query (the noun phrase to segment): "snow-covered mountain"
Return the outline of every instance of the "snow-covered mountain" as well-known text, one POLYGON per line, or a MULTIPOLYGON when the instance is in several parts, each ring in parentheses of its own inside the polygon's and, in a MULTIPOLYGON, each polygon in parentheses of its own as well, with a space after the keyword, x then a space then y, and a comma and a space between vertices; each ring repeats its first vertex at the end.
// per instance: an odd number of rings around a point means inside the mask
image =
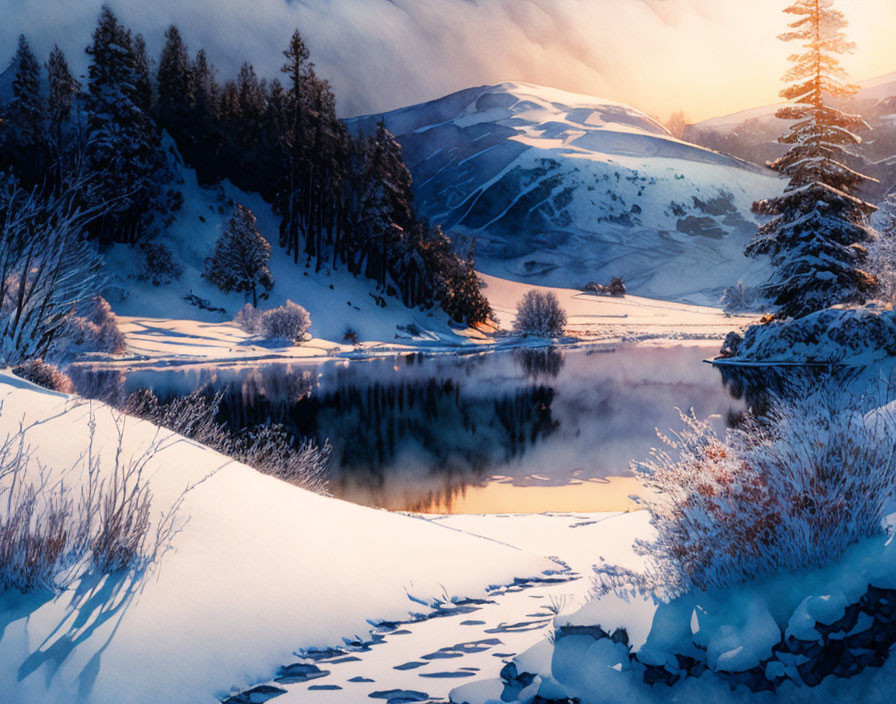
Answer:
POLYGON ((487 273, 535 283, 575 287, 621 275, 632 292, 658 297, 717 301, 719 290, 740 280, 754 281, 762 277, 761 263, 749 262, 741 252, 757 225, 749 209, 753 201, 779 193, 783 183, 772 173, 736 159, 675 139, 660 123, 645 114, 620 103, 524 83, 503 84, 471 88, 428 103, 350 121, 354 129, 371 132, 380 118, 399 139, 414 178, 418 208, 435 223, 441 223, 460 246, 475 236, 478 266, 487 273))
MULTIPOLYGON (((781 125, 775 117, 775 113, 783 104, 778 104, 763 106, 709 119, 695 124, 691 127, 700 130, 708 130, 724 134, 729 133, 742 126, 747 122, 753 120, 763 123, 772 123, 782 132, 781 125)), ((860 92, 853 99, 853 107, 862 106, 867 110, 889 101, 896 96, 896 73, 860 82, 860 92)), ((896 113, 896 105, 891 112, 896 113)))
MULTIPOLYGON (((851 113, 861 115, 869 124, 871 130, 861 135, 865 141, 862 155, 866 163, 860 167, 863 172, 878 179, 879 183, 868 187, 864 195, 870 199, 875 200, 896 190, 896 73, 862 82, 857 95, 848 100, 840 101, 837 106, 851 113)), ((688 127, 685 137, 693 142, 758 163, 765 163, 782 155, 787 148, 776 141, 788 126, 774 116, 781 104, 760 107, 704 121, 688 127)))

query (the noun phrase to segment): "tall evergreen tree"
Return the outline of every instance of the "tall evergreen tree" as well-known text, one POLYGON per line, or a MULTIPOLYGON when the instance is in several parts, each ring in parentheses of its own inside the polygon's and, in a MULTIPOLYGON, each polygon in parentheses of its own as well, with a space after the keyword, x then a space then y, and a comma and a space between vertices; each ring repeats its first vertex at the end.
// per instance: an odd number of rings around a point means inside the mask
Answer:
POLYGON ((190 65, 187 49, 176 26, 171 25, 165 33, 166 41, 159 58, 157 74, 158 94, 158 119, 160 127, 167 130, 177 141, 181 140, 187 129, 195 98, 190 65))
POLYGON ((794 122, 788 133, 779 140, 791 147, 787 153, 769 166, 791 178, 782 196, 754 204, 754 212, 774 218, 761 227, 746 251, 749 256, 769 255, 775 271, 765 287, 782 317, 799 317, 838 303, 860 303, 875 284, 874 279, 860 268, 868 253, 863 245, 874 237, 866 219, 875 208, 854 195, 859 186, 870 179, 848 165, 856 158, 855 147, 862 142, 855 132, 869 127, 862 119, 831 107, 831 99, 853 96, 858 89, 850 83, 836 56, 854 51, 854 45, 845 38, 845 16, 833 8, 833 0, 798 0, 784 11, 799 17, 779 39, 801 43, 803 51, 790 57, 794 65, 783 79, 789 84, 780 95, 793 103, 777 111, 778 118, 794 122))
POLYGON ((149 82, 148 65, 138 40, 136 48, 129 31, 122 27, 108 6, 104 6, 87 52, 91 58, 88 74, 88 168, 97 185, 97 195, 104 208, 104 215, 91 224, 105 241, 135 242, 142 237, 153 216, 165 209, 160 187, 165 178, 166 160, 161 150, 158 130, 148 111, 152 91, 147 89, 149 82))
POLYGON ((75 130, 65 131, 70 121, 75 98, 79 90, 79 85, 70 70, 66 58, 58 46, 54 46, 47 63, 48 95, 49 140, 55 163, 57 183, 61 183, 70 167, 72 145, 77 139, 77 133, 70 139, 68 135, 75 130))
POLYGON ((20 35, 14 60, 15 72, 12 97, 4 111, 2 140, 3 152, 2 162, 15 169, 21 181, 30 187, 42 183, 47 161, 46 107, 41 94, 41 68, 24 35, 20 35))

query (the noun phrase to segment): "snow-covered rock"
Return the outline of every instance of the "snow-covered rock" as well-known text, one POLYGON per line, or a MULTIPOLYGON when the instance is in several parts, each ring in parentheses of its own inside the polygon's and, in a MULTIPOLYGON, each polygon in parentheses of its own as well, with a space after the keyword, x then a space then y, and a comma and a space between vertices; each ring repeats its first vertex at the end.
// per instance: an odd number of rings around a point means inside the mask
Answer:
POLYGON ((809 364, 837 364, 854 365, 871 364, 896 355, 896 312, 872 304, 857 308, 836 307, 820 311, 801 318, 784 320, 750 327, 732 357, 725 362, 809 364))
POLYGON ((371 131, 380 117, 400 141, 413 176, 418 206, 433 222, 442 223, 456 241, 476 237, 477 261, 486 273, 547 285, 580 287, 591 281, 621 277, 631 292, 652 297, 688 298, 716 303, 722 289, 740 280, 755 284, 763 279, 762 264, 746 260, 742 251, 757 227, 749 208, 754 200, 777 195, 784 185, 772 172, 674 138, 654 119, 624 104, 524 83, 503 84, 471 88, 425 104, 349 121, 354 130, 371 131))

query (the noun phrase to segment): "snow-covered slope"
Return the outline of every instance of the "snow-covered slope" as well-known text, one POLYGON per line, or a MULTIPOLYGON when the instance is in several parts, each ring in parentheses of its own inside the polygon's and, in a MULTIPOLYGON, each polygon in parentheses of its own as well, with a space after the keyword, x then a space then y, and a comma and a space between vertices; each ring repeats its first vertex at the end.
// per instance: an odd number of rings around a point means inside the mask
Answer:
POLYGON ((434 222, 443 224, 456 241, 476 237, 478 263, 485 273, 542 284, 579 287, 590 281, 622 276, 632 292, 646 296, 685 298, 716 302, 721 287, 762 276, 741 254, 756 225, 749 207, 754 200, 774 195, 783 186, 773 173, 673 138, 657 121, 623 104, 523 83, 505 83, 468 89, 429 103, 350 121, 354 129, 371 132, 380 117, 399 138, 414 179, 418 206, 434 222))
MULTIPOLYGON (((312 316, 311 333, 317 338, 341 343, 347 328, 354 330, 359 340, 394 342, 429 341, 463 342, 467 340, 448 325, 448 316, 438 309, 427 311, 406 308, 397 298, 383 295, 373 281, 339 270, 306 268, 301 257, 297 265, 278 243, 280 220, 258 194, 244 192, 227 182, 216 188, 204 188, 199 185, 194 171, 179 163, 174 165, 175 177, 172 186, 183 195, 183 203, 168 223, 159 223, 159 233, 151 242, 169 247, 184 273, 176 280, 160 286, 139 279, 143 256, 139 248, 116 244, 105 253, 110 281, 105 294, 116 313, 122 316, 191 320, 213 323, 231 320, 247 300, 242 293, 225 294, 202 277, 206 258, 212 255, 215 245, 232 213, 233 203, 242 203, 256 215, 259 230, 271 245, 270 269, 276 281, 269 300, 259 302, 259 309, 277 306, 290 299, 306 308, 312 316), (224 312, 201 308, 184 299, 192 294, 224 312)), ((166 146, 173 155, 173 143, 166 137, 166 146)))
MULTIPOLYGON (((510 584, 516 578, 531 578, 559 568, 556 562, 431 521, 361 507, 304 491, 257 472, 196 443, 182 439, 157 453, 145 469, 153 494, 152 516, 168 508, 188 485, 197 485, 186 496, 179 516, 188 520, 153 573, 135 582, 123 575, 84 579, 59 595, 0 593, 0 701, 4 704, 209 704, 273 676, 279 667, 296 661, 295 650, 341 645, 343 638, 367 640, 372 621, 407 619, 411 613, 427 613, 428 606, 455 596, 483 597, 489 585, 510 584)), ((65 483, 76 492, 85 475, 77 460, 87 452, 87 428, 90 417, 88 403, 39 388, 0 371, 0 438, 29 424, 25 442, 33 448, 35 480, 39 461, 51 469, 54 482, 65 472, 65 483)), ((104 471, 111 475, 117 435, 114 412, 95 402, 96 445, 104 471)), ((123 458, 139 457, 159 432, 149 423, 129 418, 124 427, 123 458)))

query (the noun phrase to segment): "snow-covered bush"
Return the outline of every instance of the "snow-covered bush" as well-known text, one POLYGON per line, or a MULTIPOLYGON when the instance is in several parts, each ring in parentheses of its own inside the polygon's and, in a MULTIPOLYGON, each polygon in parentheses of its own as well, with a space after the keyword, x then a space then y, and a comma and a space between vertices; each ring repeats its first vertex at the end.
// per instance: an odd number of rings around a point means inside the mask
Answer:
POLYGON ((74 392, 74 387, 71 379, 54 365, 47 363, 39 358, 24 363, 13 368, 13 374, 45 388, 63 393, 70 394, 74 392))
POLYGON ((881 205, 877 214, 878 236, 869 246, 868 266, 870 273, 876 277, 878 284, 876 295, 881 301, 892 306, 896 303, 896 194, 891 194, 881 205))
POLYGON ((310 316, 307 310, 287 299, 284 305, 264 312, 261 319, 261 334, 268 339, 284 339, 295 343, 303 341, 311 324, 310 316))
POLYGON ((92 353, 121 354, 125 349, 126 343, 124 334, 119 330, 117 318, 106 300, 100 296, 94 296, 80 305, 75 314, 67 318, 61 326, 52 350, 53 357, 65 359, 79 354, 92 353))
POLYGON ((561 307, 557 296, 551 291, 543 292, 533 289, 526 293, 517 306, 517 315, 514 325, 514 332, 524 335, 532 335, 544 337, 557 337, 562 335, 567 321, 566 313, 561 307))
POLYGON ((754 312, 758 310, 764 310, 766 303, 759 290, 754 287, 747 287, 742 282, 738 282, 736 286, 730 286, 723 291, 721 299, 721 304, 724 310, 729 313, 733 313, 754 312))
POLYGON ((807 386, 788 400, 773 398, 764 417, 748 419, 721 439, 708 421, 700 421, 692 414, 682 414, 684 429, 663 439, 669 450, 655 450, 650 460, 633 466, 636 475, 648 490, 646 498, 638 499, 650 513, 657 537, 636 543, 637 550, 647 558, 647 572, 639 576, 605 567, 598 571, 605 590, 626 582, 669 599, 695 589, 724 588, 775 570, 817 567, 837 559, 850 544, 882 531, 884 514, 896 494, 896 406, 886 406, 871 414, 865 414, 868 399, 843 391, 836 382, 824 382, 807 386))
POLYGON ((155 286, 167 285, 179 279, 184 271, 183 265, 178 261, 170 248, 163 243, 147 242, 139 245, 143 255, 143 263, 137 276, 138 280, 151 282, 155 286))
POLYGON ((251 303, 247 303, 236 315, 233 322, 244 331, 250 334, 261 334, 261 323, 262 311, 258 310, 251 303))
POLYGON ((737 358, 754 362, 784 362, 864 365, 896 355, 896 312, 885 309, 878 304, 868 304, 861 307, 837 307, 825 309, 796 319, 778 320, 751 326, 746 332, 737 354, 737 358))

